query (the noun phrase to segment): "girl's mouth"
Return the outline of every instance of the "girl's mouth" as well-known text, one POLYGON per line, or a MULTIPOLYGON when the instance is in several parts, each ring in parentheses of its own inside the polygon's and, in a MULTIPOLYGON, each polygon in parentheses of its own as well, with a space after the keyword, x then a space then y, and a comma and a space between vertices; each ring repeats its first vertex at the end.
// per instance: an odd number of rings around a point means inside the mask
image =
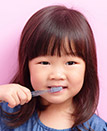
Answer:
POLYGON ((57 88, 61 87, 62 89, 60 90, 66 89, 68 87, 66 86, 48 86, 49 89, 56 88, 57 88))
POLYGON ((54 93, 59 92, 64 88, 60 87, 53 87, 49 89, 49 92, 54 93))

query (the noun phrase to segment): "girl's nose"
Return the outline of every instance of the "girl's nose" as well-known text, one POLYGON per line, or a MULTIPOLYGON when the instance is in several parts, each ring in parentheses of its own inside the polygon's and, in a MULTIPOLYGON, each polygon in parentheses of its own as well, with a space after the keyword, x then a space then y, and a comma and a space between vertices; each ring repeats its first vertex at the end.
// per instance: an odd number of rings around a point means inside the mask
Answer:
POLYGON ((56 71, 54 71, 50 73, 49 78, 52 80, 65 80, 66 78, 66 76, 64 72, 56 71))

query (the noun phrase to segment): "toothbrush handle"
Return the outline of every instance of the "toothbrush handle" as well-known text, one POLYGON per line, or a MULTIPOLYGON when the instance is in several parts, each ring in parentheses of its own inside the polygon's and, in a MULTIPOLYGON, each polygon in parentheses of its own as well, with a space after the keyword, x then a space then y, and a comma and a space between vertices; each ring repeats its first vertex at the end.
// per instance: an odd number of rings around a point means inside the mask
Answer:
POLYGON ((38 96, 47 92, 49 92, 49 90, 39 90, 37 91, 33 91, 31 92, 32 96, 33 97, 38 96))

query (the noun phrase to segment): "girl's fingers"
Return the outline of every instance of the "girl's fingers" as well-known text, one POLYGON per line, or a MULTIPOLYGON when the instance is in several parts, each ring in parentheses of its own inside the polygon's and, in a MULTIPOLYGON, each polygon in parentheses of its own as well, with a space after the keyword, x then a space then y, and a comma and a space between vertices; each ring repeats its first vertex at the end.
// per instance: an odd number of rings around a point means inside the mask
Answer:
MULTIPOLYGON (((18 99, 16 103, 16 99, 15 98, 11 96, 8 100, 5 100, 8 102, 8 106, 12 108, 13 108, 18 105, 18 99)), ((19 101, 19 103, 20 103, 20 102, 19 101)))
POLYGON ((21 91, 18 91, 17 94, 19 98, 20 102, 20 105, 22 105, 28 102, 28 97, 25 92, 21 91))
MULTIPOLYGON (((24 87, 22 87, 23 93, 26 95, 27 99, 26 99, 26 103, 27 103, 31 100, 32 96, 30 90, 24 87)), ((22 98, 24 99, 25 99, 25 98, 22 98)), ((24 97, 26 96, 23 96, 24 97)))
POLYGON ((20 101, 21 106, 22 105, 29 102, 30 101, 32 97, 31 98, 31 94, 30 90, 24 87, 19 87, 22 89, 18 90, 17 95, 20 101))
POLYGON ((15 94, 11 96, 13 97, 9 98, 8 103, 9 103, 8 106, 12 108, 13 108, 18 105, 23 105, 28 102, 28 96, 21 90, 20 90, 15 94))

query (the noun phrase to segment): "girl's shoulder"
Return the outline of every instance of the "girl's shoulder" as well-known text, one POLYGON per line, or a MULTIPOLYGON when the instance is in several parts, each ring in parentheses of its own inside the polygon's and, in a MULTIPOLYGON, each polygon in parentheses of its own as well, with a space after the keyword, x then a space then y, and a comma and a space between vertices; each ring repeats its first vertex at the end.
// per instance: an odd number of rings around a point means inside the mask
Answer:
MULTIPOLYGON (((82 124, 88 129, 89 129, 89 128, 94 130, 95 131, 107 131, 107 123, 97 115, 95 113, 89 120, 82 124)), ((79 128, 82 129, 82 125, 80 125, 79 128)), ((84 131, 83 129, 82 131, 84 131)))
MULTIPOLYGON (((20 127, 14 128, 9 128, 5 123, 5 118, 2 114, 2 110, 0 110, 0 131, 31 131, 36 122, 37 117, 37 113, 35 111, 34 115, 30 116, 32 117, 28 119, 30 120, 27 120, 24 124, 19 126, 20 127)), ((19 110, 21 106, 20 105, 15 107, 16 108, 12 108, 8 107, 8 103, 2 102, 4 103, 0 103, 0 105, 5 112, 11 113, 15 112, 19 110)))
POLYGON ((4 102, 1 102, 0 105, 0 131, 9 131, 12 129, 8 129, 8 128, 5 123, 5 119, 6 119, 4 114, 6 114, 3 112, 12 113, 18 110, 20 108, 18 106, 14 108, 12 108, 8 107, 8 103, 4 102))
MULTIPOLYGON (((96 128, 101 129, 106 129, 107 131, 107 123, 97 115, 95 113, 89 120, 90 125, 96 128)), ((100 131, 100 130, 99 129, 99 131, 100 131)))

